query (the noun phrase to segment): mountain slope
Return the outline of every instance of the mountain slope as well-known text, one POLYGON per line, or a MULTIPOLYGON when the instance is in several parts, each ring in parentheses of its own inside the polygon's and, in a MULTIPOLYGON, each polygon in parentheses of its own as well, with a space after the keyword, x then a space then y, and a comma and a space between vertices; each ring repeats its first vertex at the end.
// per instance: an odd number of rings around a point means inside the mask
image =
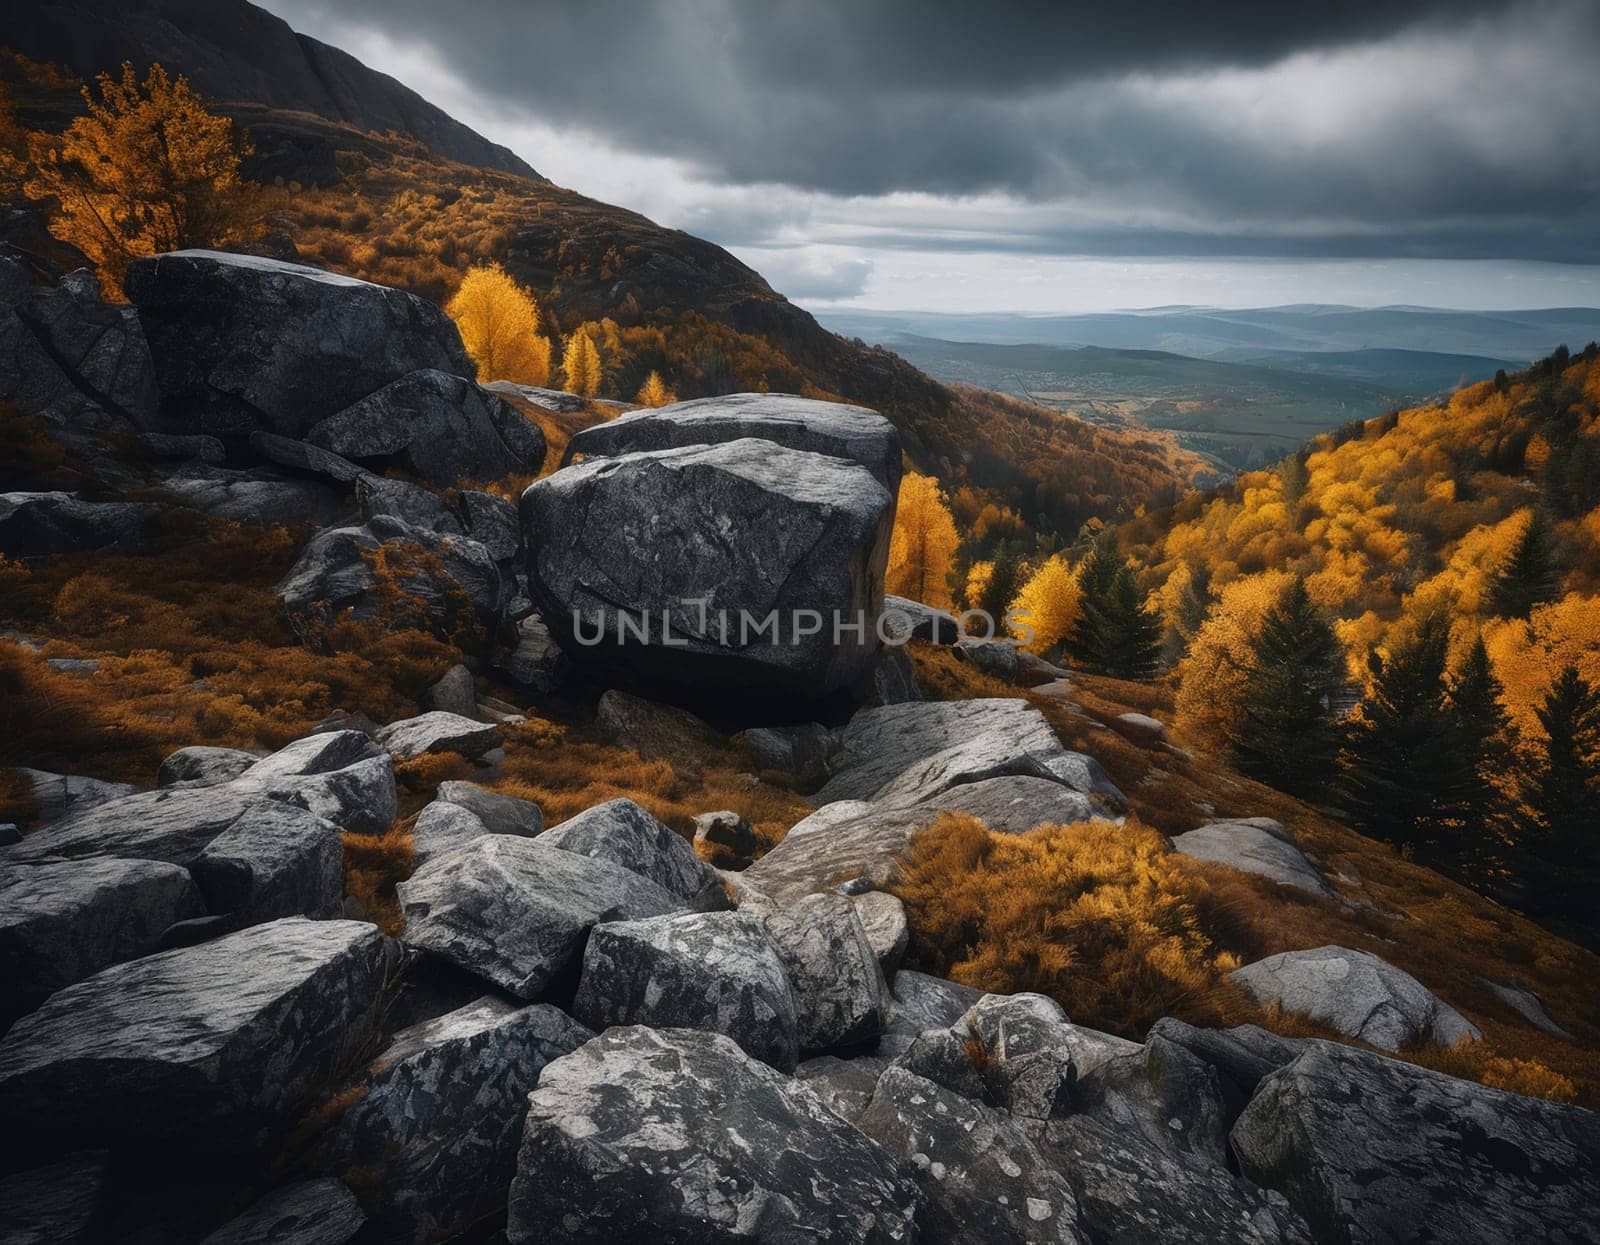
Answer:
POLYGON ((35 60, 60 63, 86 78, 131 59, 140 69, 154 60, 185 74, 198 91, 217 98, 303 112, 379 132, 395 130, 411 134, 439 156, 536 178, 536 172, 513 152, 482 137, 389 76, 370 69, 349 54, 293 30, 281 19, 248 3, 197 0, 24 0, 0 18, 0 40, 35 60))

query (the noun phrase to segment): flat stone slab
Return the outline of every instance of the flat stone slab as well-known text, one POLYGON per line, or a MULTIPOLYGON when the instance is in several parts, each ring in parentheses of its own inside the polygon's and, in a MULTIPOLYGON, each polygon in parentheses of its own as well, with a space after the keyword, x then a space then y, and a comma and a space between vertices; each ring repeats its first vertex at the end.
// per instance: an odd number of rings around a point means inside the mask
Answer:
POLYGON ((1332 894, 1317 868, 1291 840, 1250 822, 1226 821, 1213 823, 1173 837, 1174 850, 1189 857, 1219 863, 1315 894, 1324 895, 1332 894))
POLYGON ((426 754, 454 752, 473 760, 501 744, 502 736, 498 726, 442 711, 434 711, 392 723, 380 729, 376 737, 378 743, 398 761, 410 760, 426 754))

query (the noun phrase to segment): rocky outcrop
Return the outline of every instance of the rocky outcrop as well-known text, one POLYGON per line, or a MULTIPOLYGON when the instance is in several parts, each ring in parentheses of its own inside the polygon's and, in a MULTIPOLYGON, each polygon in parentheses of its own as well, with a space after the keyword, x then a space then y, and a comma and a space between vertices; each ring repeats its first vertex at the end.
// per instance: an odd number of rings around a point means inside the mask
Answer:
POLYGON ((922 1195, 887 1151, 840 1120, 804 1087, 743 1053, 730 1039, 710 1033, 630 1027, 611 1030, 546 1068, 532 1096, 510 1203, 507 1237, 511 1242, 652 1240, 667 1245, 692 1245, 741 1239, 826 1241, 839 1245, 885 1245, 916 1240, 914 1221, 922 1195))
POLYGON ((1582 1109, 1513 1095, 1356 1049, 1315 1041, 1292 1063, 1267 1078, 1232 1130, 1231 1141, 1245 1175, 1259 1184, 1282 1192, 1313 1228, 1317 1240, 1347 1244, 1433 1240, 1483 1245, 1512 1241, 1580 1241, 1593 1235, 1595 1206, 1600 1205, 1600 1171, 1592 1160, 1600 1150, 1600 1116, 1582 1109))
POLYGON ((598 925, 590 936, 573 1012, 583 1022, 599 1032, 617 1025, 647 1025, 655 1029, 694 1029, 726 1035, 751 1056, 785 1072, 793 1072, 798 1059, 797 1002, 777 947, 758 917, 735 912, 687 914, 598 925))
POLYGON ((235 469, 198 462, 189 462, 176 466, 156 470, 156 485, 175 502, 217 518, 252 526, 308 523, 323 524, 340 521, 349 511, 338 491, 319 481, 285 477, 276 471, 257 468, 235 469))
POLYGON ((681 906, 677 899, 647 879, 607 860, 595 859, 532 840, 503 835, 486 835, 430 860, 396 888, 406 920, 405 942, 525 999, 534 1000, 560 975, 575 966, 591 929, 604 921, 635 920, 669 913, 681 906))
POLYGON ((520 1008, 489 996, 436 1019, 402 1030, 344 1094, 356 1099, 338 1116, 319 1148, 317 1164, 332 1173, 360 1167, 375 1187, 373 1218, 384 1240, 424 1243, 452 1237, 503 1207, 515 1167, 528 1096, 548 1062, 572 1052, 594 1035, 561 1011, 544 1003, 520 1008))
POLYGON ((521 512, 531 591, 545 621, 572 657, 603 668, 690 688, 699 693, 780 691, 809 699, 849 686, 868 670, 878 642, 872 625, 879 611, 894 499, 864 468, 852 463, 745 438, 723 444, 592 459, 538 481, 522 495, 521 512))
POLYGON ((251 1146, 263 1130, 280 1123, 307 1085, 341 1054, 358 1048, 370 1032, 385 983, 397 964, 396 946, 369 924, 292 918, 253 927, 195 947, 160 953, 98 973, 53 995, 39 1010, 19 1020, 0 1044, 0 1107, 9 1118, 30 1118, 39 1138, 70 1146, 125 1142, 141 1146, 169 1142, 219 1150, 251 1146))
POLYGON ((458 374, 432 366, 407 373, 314 425, 303 435, 310 444, 377 472, 395 466, 442 488, 467 480, 490 481, 513 475, 537 475, 547 451, 542 431, 501 398, 464 378, 471 370, 458 374))
POLYGON ((339 1180, 326 1178, 295 1182, 266 1195, 240 1215, 206 1237, 200 1245, 344 1245, 355 1238, 368 1222, 354 1194, 339 1180))
POLYGON ((157 512, 149 503, 117 501, 87 501, 67 491, 0 493, 0 553, 17 561, 68 553, 137 553, 144 548, 144 531, 157 512))
POLYGON ((314 425, 414 370, 433 368, 468 378, 475 373, 454 326, 439 308, 408 293, 301 265, 249 256, 205 251, 179 251, 133 262, 125 282, 151 348, 164 416, 178 429, 242 437, 259 430, 301 440, 314 425))
POLYGON ((800 1052, 806 1056, 857 1047, 876 1041, 888 1022, 889 992, 873 946, 851 900, 843 895, 807 895, 765 916, 766 929, 782 961, 794 995, 800 1052))
POLYGON ((1263 818, 1215 822, 1173 837, 1174 850, 1192 858, 1216 862, 1315 894, 1329 895, 1333 893, 1316 867, 1295 844, 1291 833, 1279 823, 1263 818))
POLYGON ((710 890, 721 891, 714 870, 698 858, 689 842, 635 802, 625 799, 615 799, 590 808, 540 835, 540 844, 594 858, 608 860, 648 879, 684 903, 693 903, 710 890))
POLYGON ((1314 949, 1281 953, 1245 966, 1230 974, 1260 1004, 1276 1003, 1288 1011, 1301 1013, 1328 1024, 1339 1032, 1393 1052, 1412 1040, 1425 1039, 1447 1046, 1481 1037, 1479 1031, 1453 1008, 1441 1001, 1415 978, 1371 954, 1333 945, 1314 949))
POLYGON ((784 394, 744 393, 698 399, 658 408, 638 410, 580 431, 573 436, 562 465, 586 458, 723 443, 751 437, 796 450, 853 461, 865 467, 892 496, 897 494, 902 471, 900 436, 893 425, 875 412, 861 407, 806 399, 784 394))
POLYGON ((347 830, 359 833, 382 833, 393 823, 398 805, 392 757, 360 731, 347 730, 316 734, 293 743, 246 769, 230 784, 233 791, 261 795, 305 809, 347 830))
POLYGON ((368 522, 379 515, 398 519, 417 528, 445 535, 465 535, 461 521, 438 494, 406 480, 392 479, 368 473, 360 475, 355 482, 356 499, 364 520, 368 522))

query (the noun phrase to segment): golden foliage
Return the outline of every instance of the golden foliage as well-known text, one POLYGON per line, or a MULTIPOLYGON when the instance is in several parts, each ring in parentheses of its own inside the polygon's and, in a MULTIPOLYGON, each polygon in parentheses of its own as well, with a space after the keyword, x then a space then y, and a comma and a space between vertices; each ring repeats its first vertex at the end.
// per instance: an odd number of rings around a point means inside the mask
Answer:
POLYGON ((240 175, 241 161, 251 150, 229 119, 211 111, 183 77, 173 80, 159 64, 152 64, 141 84, 130 61, 123 64, 120 78, 103 73, 97 80, 98 94, 83 87, 86 114, 74 119, 63 135, 30 134, 28 194, 57 204, 52 230, 94 259, 108 293, 118 293, 129 262, 136 258, 189 247, 216 247, 245 240, 258 234, 266 205, 261 189, 240 175))
POLYGON ((520 285, 497 263, 471 267, 444 309, 460 330, 465 348, 478 367, 478 378, 485 382, 500 380, 540 387, 548 386, 550 379, 551 341, 540 332, 541 314, 534 296, 520 285))
POLYGON ((635 397, 635 402, 644 407, 657 408, 672 404, 677 401, 676 397, 666 385, 658 371, 652 369, 635 397))
POLYGON ((404 931, 404 922, 395 889, 396 885, 410 876, 415 866, 413 831, 415 816, 400 819, 385 832, 374 834, 344 833, 343 840, 345 891, 360 903, 365 918, 390 935, 398 936, 404 931))
POLYGON ((950 608, 953 604, 949 579, 954 567, 959 536, 937 479, 910 471, 901 481, 886 573, 885 591, 939 608, 950 608))
POLYGON ((1175 724, 1187 740, 1218 753, 1226 746, 1226 727, 1242 698, 1252 666, 1252 644, 1267 613, 1277 604, 1294 577, 1275 570, 1232 582, 1223 591, 1190 644, 1189 651, 1178 667, 1179 688, 1175 701, 1175 724))
POLYGON ((1077 578, 1063 556, 1054 555, 1041 564, 1025 582, 1011 606, 1011 612, 1027 615, 1023 620, 1033 633, 1026 650, 1038 654, 1047 653, 1064 640, 1077 622, 1080 605, 1080 592, 1077 578))
POLYGON ((601 356, 587 329, 580 328, 569 337, 563 355, 562 366, 563 382, 566 390, 587 397, 594 397, 599 393, 602 371, 601 356))

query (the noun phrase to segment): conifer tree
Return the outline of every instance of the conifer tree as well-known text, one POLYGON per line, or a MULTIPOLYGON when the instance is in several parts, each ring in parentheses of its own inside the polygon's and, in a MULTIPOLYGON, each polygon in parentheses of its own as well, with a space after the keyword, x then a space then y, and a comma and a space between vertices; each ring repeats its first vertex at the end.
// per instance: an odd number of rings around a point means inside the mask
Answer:
POLYGON ((1021 585, 1022 568, 1016 553, 1008 542, 1002 542, 996 549, 990 572, 975 605, 990 616, 996 636, 1004 634, 1004 616, 1021 585))
POLYGON ((1527 618, 1535 606, 1552 600, 1559 594, 1560 578, 1555 562, 1547 525, 1539 512, 1535 509, 1508 558, 1495 574, 1489 588, 1488 605, 1495 615, 1510 618, 1527 618))
POLYGON ((1502 701, 1504 691, 1493 669, 1481 634, 1456 672, 1448 696, 1454 712, 1467 773, 1467 786, 1463 793, 1468 844, 1479 854, 1496 851, 1511 810, 1506 792, 1512 764, 1513 726, 1502 701))
POLYGON ((1575 667, 1569 665, 1557 676, 1536 714, 1545 734, 1541 755, 1525 793, 1533 816, 1540 854, 1550 863, 1581 863, 1593 857, 1600 836, 1600 691, 1583 679, 1575 667))
POLYGON ((1109 602, 1118 567, 1117 559, 1103 549, 1096 546, 1080 564, 1077 575, 1080 592, 1080 606, 1077 619, 1067 640, 1067 650, 1075 660, 1094 668, 1102 668, 1109 641, 1109 602))
POLYGON ((676 397, 666 385, 658 371, 652 370, 636 394, 635 401, 641 406, 654 408, 669 405, 676 401, 676 397))
POLYGON ((1131 568, 1125 565, 1119 567, 1113 580, 1111 593, 1112 613, 1108 648, 1103 664, 1107 673, 1119 678, 1145 680, 1152 678, 1160 668, 1161 658, 1162 623, 1158 614, 1146 607, 1131 568))
POLYGON ((953 601, 950 581, 960 537, 950 511, 942 495, 938 479, 910 471, 901 480, 885 576, 885 591, 942 609, 952 608, 953 601))
POLYGON ((566 390, 585 397, 595 397, 598 393, 601 380, 601 363, 599 353, 587 330, 580 328, 569 337, 563 356, 562 368, 566 390))
POLYGON ((1425 618, 1416 634, 1386 659, 1374 650, 1368 660, 1374 683, 1351 726, 1346 759, 1345 807, 1358 828, 1405 849, 1432 856, 1445 844, 1454 845, 1473 786, 1473 772, 1464 753, 1460 723, 1446 693, 1444 680, 1449 626, 1442 614, 1425 618))
POLYGON ((1330 620, 1312 603, 1302 578, 1288 584, 1277 604, 1265 616, 1251 643, 1251 658, 1242 705, 1228 732, 1232 763, 1243 773, 1302 798, 1317 799, 1325 795, 1336 773, 1341 735, 1332 710, 1333 698, 1343 681, 1343 654, 1330 620))

